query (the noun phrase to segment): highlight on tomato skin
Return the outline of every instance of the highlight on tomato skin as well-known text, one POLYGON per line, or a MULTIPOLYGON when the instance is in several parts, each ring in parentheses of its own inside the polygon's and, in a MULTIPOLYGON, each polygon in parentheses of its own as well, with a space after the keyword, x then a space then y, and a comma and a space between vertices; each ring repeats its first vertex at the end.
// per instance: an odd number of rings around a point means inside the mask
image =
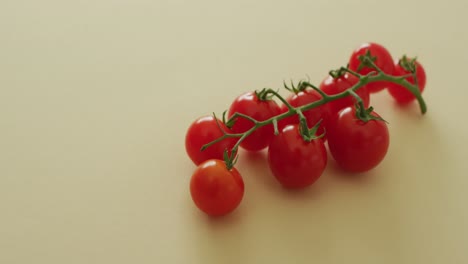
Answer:
POLYGON ((185 144, 186 151, 191 160, 197 165, 209 159, 223 159, 223 155, 225 150, 231 151, 234 146, 237 139, 233 138, 227 138, 201 151, 202 146, 215 140, 223 136, 223 132, 220 128, 229 133, 229 129, 224 125, 222 121, 211 116, 203 116, 194 121, 190 126, 186 133, 185 144))
MULTIPOLYGON (((357 72, 362 75, 366 75, 372 72, 376 72, 376 70, 372 68, 368 67, 360 67, 361 62, 358 57, 366 54, 366 52, 370 52, 371 56, 374 57, 374 64, 380 68, 383 72, 387 74, 392 75, 394 71, 394 66, 393 59, 389 51, 383 46, 377 43, 371 42, 361 44, 357 49, 355 49, 352 53, 349 60, 349 69, 357 72)), ((388 87, 389 83, 390 82, 380 81, 378 82, 374 82, 367 84, 368 89, 370 93, 375 93, 381 91, 387 87, 388 87)))
POLYGON ((327 163, 327 154, 324 143, 320 138, 314 139, 309 142, 305 141, 300 133, 298 124, 293 124, 285 126, 278 135, 274 137, 268 149, 268 163, 273 175, 283 187, 293 189, 300 189, 311 185, 319 179, 326 167, 327 163))
POLYGON ((190 191, 192 199, 196 206, 202 211, 208 215, 213 216, 222 216, 232 212, 237 208, 243 199, 244 191, 244 182, 239 172, 234 167, 228 170, 224 161, 216 159, 210 159, 200 164, 194 172, 190 182, 190 191))
MULTIPOLYGON (((402 104, 407 104, 415 100, 417 98, 413 94, 404 87, 398 84, 391 83, 388 88, 389 93, 397 103, 402 104)), ((424 68, 419 61, 415 60, 417 83, 419 89, 421 93, 423 92, 426 84, 426 74, 424 68)), ((395 67, 394 76, 401 76, 406 75, 412 73, 403 67, 404 63, 409 63, 412 59, 405 56, 404 57, 395 61, 395 67)), ((412 76, 405 79, 412 84, 416 84, 414 79, 412 76)))
MULTIPOLYGON (((339 166, 345 171, 355 173, 368 171, 379 165, 384 159, 387 153, 389 145, 389 133, 387 125, 384 121, 378 120, 371 120, 364 122, 356 117, 356 110, 353 106, 344 109, 332 117, 327 127, 328 137, 328 144, 331 155, 339 166)), ((379 117, 376 112, 372 112, 372 115, 379 117)))

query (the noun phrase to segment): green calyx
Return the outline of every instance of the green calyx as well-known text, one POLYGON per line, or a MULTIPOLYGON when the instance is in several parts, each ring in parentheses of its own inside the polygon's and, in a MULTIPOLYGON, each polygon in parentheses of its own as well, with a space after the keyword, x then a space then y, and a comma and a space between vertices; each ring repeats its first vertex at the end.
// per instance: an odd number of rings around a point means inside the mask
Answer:
POLYGON ((374 62, 376 61, 377 57, 371 55, 370 50, 367 50, 365 54, 363 55, 359 55, 358 58, 361 63, 359 65, 357 69, 357 71, 360 71, 364 67, 375 68, 375 66, 374 62))
POLYGON ((237 162, 238 158, 237 151, 237 149, 232 149, 231 151, 231 155, 229 155, 229 151, 227 149, 224 151, 223 158, 225 163, 228 170, 231 170, 237 162))
POLYGON ((272 100, 275 95, 269 91, 271 90, 267 88, 263 88, 263 89, 259 91, 255 91, 255 93, 258 99, 262 101, 265 101, 272 100))
POLYGON ((301 135, 304 141, 309 142, 313 140, 318 139, 324 137, 325 133, 325 132, 320 135, 317 136, 316 134, 320 125, 322 121, 322 119, 317 122, 313 127, 309 129, 306 118, 300 110, 297 110, 297 114, 298 114, 300 119, 299 128, 299 132, 301 135))
POLYGON ((304 80, 300 80, 297 85, 294 84, 292 80, 290 86, 287 85, 285 81, 283 81, 283 85, 285 89, 293 93, 297 94, 307 89, 308 86, 309 88, 310 80, 306 81, 304 80))
POLYGON ((411 73, 413 76, 414 82, 416 86, 418 86, 417 71, 417 67, 416 62, 417 58, 416 57, 412 59, 408 59, 406 55, 404 55, 399 61, 399 65, 406 71, 411 73))
POLYGON ((405 54, 399 61, 399 65, 406 71, 411 73, 415 73, 416 71, 416 62, 417 58, 416 57, 412 59, 407 58, 407 57, 405 54))
POLYGON ((372 114, 373 110, 373 108, 372 106, 366 109, 362 107, 364 106, 358 103, 357 103, 355 107, 356 107, 356 117, 366 123, 367 122, 373 120, 382 121, 386 123, 388 123, 388 122, 379 116, 372 114))
POLYGON ((373 110, 373 107, 365 108, 364 103, 361 97, 355 92, 351 89, 346 92, 353 96, 356 102, 355 104, 356 112, 356 117, 364 122, 367 122, 371 120, 376 120, 383 121, 387 123, 385 120, 378 116, 372 114, 373 110))
POLYGON ((341 67, 338 69, 329 71, 329 75, 334 79, 337 79, 343 76, 344 76, 347 71, 347 68, 341 67))

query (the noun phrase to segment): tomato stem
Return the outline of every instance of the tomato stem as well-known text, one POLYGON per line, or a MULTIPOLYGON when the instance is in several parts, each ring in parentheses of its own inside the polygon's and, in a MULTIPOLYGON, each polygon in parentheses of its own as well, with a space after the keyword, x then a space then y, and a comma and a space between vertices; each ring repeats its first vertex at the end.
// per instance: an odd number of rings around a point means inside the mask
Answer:
MULTIPOLYGON (((343 66, 340 70, 345 71, 359 78, 358 82, 343 92, 333 95, 328 95, 312 84, 307 81, 300 81, 297 86, 292 85, 292 89, 284 85, 289 90, 298 91, 299 89, 303 90, 309 87, 317 91, 322 97, 321 99, 312 103, 304 105, 298 107, 294 107, 290 104, 276 91, 270 88, 265 88, 261 90, 262 96, 267 98, 271 95, 277 97, 281 102, 287 106, 288 111, 270 118, 263 121, 259 121, 249 116, 237 112, 224 123, 230 128, 233 126, 237 118, 244 118, 251 121, 254 125, 248 130, 242 133, 233 133, 223 132, 223 135, 215 140, 202 146, 202 151, 210 146, 227 138, 239 138, 233 148, 232 153, 236 153, 241 142, 256 130, 261 127, 272 124, 275 129, 275 134, 278 133, 277 121, 297 114, 302 122, 307 128, 307 123, 303 114, 303 112, 320 106, 325 104, 351 95, 355 97, 362 111, 366 112, 373 108, 365 109, 362 99, 356 94, 356 91, 369 83, 385 81, 395 83, 404 87, 415 96, 419 104, 422 115, 427 112, 427 106, 416 84, 412 84, 406 80, 406 76, 395 76, 389 75, 380 70, 368 56, 363 56, 362 61, 367 65, 376 69, 377 71, 366 75, 362 75, 343 66)), ((229 157, 232 166, 234 161, 233 157, 229 157)), ((413 75, 416 82, 415 71, 413 75)))
POLYGON ((361 78, 361 75, 358 73, 352 70, 347 67, 341 67, 341 71, 342 70, 351 74, 358 78, 361 78))
POLYGON ((325 133, 323 132, 322 134, 317 136, 316 134, 319 128, 321 123, 322 123, 323 119, 320 119, 313 127, 309 129, 307 124, 307 120, 305 118, 301 120, 299 128, 299 131, 304 141, 309 142, 310 142, 313 140, 318 139, 324 137, 325 133))
POLYGON ((224 151, 224 156, 223 154, 224 161, 226 165, 227 170, 230 171, 234 166, 237 162, 238 158, 237 151, 234 152, 234 148, 233 151, 232 150, 231 155, 229 155, 229 151, 227 150, 224 151))
POLYGON ((354 97, 357 102, 356 103, 358 107, 356 113, 358 118, 364 121, 368 121, 366 119, 366 109, 364 103, 362 99, 355 91, 351 90, 349 90, 349 94, 354 97))
POLYGON ((285 99, 276 91, 272 89, 268 89, 267 92, 272 94, 278 98, 289 110, 294 110, 294 107, 285 99))
POLYGON ((277 119, 273 119, 274 134, 277 135, 279 134, 278 125, 277 119))
POLYGON ((330 69, 329 74, 333 79, 337 79, 343 76, 347 71, 345 67, 340 67, 340 68, 335 70, 331 70, 330 69))

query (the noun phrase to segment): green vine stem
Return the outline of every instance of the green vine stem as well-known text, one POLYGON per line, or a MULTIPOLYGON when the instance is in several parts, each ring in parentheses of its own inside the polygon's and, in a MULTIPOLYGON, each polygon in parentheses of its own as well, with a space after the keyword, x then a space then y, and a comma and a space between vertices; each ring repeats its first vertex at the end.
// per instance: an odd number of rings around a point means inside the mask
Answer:
POLYGON ((223 135, 215 140, 202 146, 201 151, 227 138, 239 138, 231 152, 236 154, 232 155, 225 155, 225 162, 232 167, 236 161, 237 151, 241 142, 256 130, 261 127, 272 124, 276 133, 278 133, 277 122, 282 119, 298 114, 300 117, 303 112, 320 106, 333 101, 349 96, 353 96, 357 101, 362 115, 370 109, 363 108, 362 99, 356 93, 357 90, 366 85, 373 82, 385 81, 395 83, 404 87, 414 95, 419 105, 421 113, 425 114, 427 110, 426 104, 417 86, 407 81, 407 75, 403 76, 394 76, 386 74, 377 67, 369 56, 363 56, 362 62, 376 69, 376 72, 372 72, 367 75, 362 75, 353 71, 346 67, 342 67, 338 70, 342 72, 347 72, 356 76, 360 79, 356 84, 341 93, 333 95, 328 95, 312 84, 308 81, 300 81, 298 87, 306 88, 309 87, 317 91, 323 98, 319 100, 299 107, 293 107, 275 90, 266 87, 256 94, 261 94, 264 99, 270 95, 276 97, 287 106, 288 111, 263 121, 259 121, 249 116, 237 112, 226 121, 223 115, 223 120, 228 127, 232 127, 237 118, 244 118, 249 120, 255 124, 248 130, 242 133, 228 133, 223 130, 223 135))

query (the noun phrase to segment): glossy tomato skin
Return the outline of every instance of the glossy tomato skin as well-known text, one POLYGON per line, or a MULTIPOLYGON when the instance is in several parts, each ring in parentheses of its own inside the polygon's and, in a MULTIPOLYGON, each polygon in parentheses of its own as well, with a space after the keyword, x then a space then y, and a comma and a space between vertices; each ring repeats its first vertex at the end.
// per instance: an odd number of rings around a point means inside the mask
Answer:
MULTIPOLYGON (((405 104, 415 100, 415 96, 405 88, 402 86, 394 83, 390 83, 388 89, 388 90, 391 95, 397 102, 401 104, 405 104)), ((418 82, 418 87, 421 92, 424 90, 426 83, 426 74, 424 69, 422 65, 416 60, 416 74, 418 82)), ((410 72, 405 70, 400 64, 401 60, 397 60, 395 63, 395 67, 394 76, 400 76, 410 74, 410 72)), ((409 77, 405 79, 410 83, 415 84, 414 77, 409 77)), ((407 59, 410 60, 412 59, 407 59)))
POLYGON ((312 184, 322 175, 327 163, 327 155, 323 140, 315 139, 309 142, 304 141, 299 132, 299 128, 297 124, 293 124, 283 128, 279 134, 274 137, 268 149, 268 164, 274 176, 284 187, 297 189, 306 187, 312 184))
MULTIPOLYGON (((186 134, 185 141, 185 145, 186 151, 191 160, 197 165, 209 159, 223 159, 223 155, 225 150, 231 151, 237 139, 233 138, 228 138, 209 147, 202 151, 201 150, 202 146, 218 138, 223 136, 223 132, 221 131, 216 123, 216 119, 212 116, 204 116, 194 121, 190 126, 186 134)), ((222 121, 218 120, 220 126, 224 131, 229 132, 229 129, 224 125, 222 121)))
MULTIPOLYGON (((303 113, 307 120, 308 127, 311 128, 317 124, 321 120, 323 121, 320 126, 318 130, 319 135, 324 132, 324 124, 326 120, 330 114, 329 104, 325 104, 320 106, 303 112, 303 113)), ((297 93, 293 93, 285 99, 289 102, 293 107, 298 107, 318 101, 322 99, 322 96, 316 91, 312 89, 307 89, 297 93)), ((288 125, 293 124, 299 124, 299 118, 297 114, 295 115, 279 120, 278 125, 279 129, 281 129, 288 125)), ((284 113, 288 111, 287 106, 283 104, 281 107, 281 113, 284 113)))
MULTIPOLYGON (((341 76, 337 78, 333 78, 330 74, 321 83, 319 88, 324 92, 329 95, 333 95, 341 93, 353 86, 360 80, 357 77, 348 73, 346 73, 341 76)), ((347 107, 352 106, 357 102, 352 96, 347 96, 347 97, 333 101, 329 102, 329 107, 332 115, 336 114, 341 110, 347 107)), ((367 86, 363 86, 356 91, 356 94, 360 96, 366 108, 368 107, 370 102, 370 98, 367 86)))
MULTIPOLYGON (((229 110, 228 117, 232 117, 236 112, 244 114, 253 118, 258 121, 263 121, 268 119, 281 113, 279 105, 273 100, 260 100, 254 92, 248 92, 237 97, 231 105, 229 110)), ((263 149, 268 146, 274 134, 274 130, 273 125, 267 125, 257 129, 244 140, 240 145, 243 148, 249 151, 258 151, 263 149)), ((235 133, 242 133, 248 130, 254 126, 253 122, 239 116, 231 129, 235 133)))
POLYGON ((236 209, 242 200, 244 193, 244 183, 242 178, 238 171, 234 168, 230 170, 227 169, 225 163, 221 160, 211 159, 213 160, 208 160, 199 165, 193 174, 190 183, 190 190, 193 201, 200 210, 211 216, 221 216, 229 213, 236 209))
MULTIPOLYGON (((389 134, 387 126, 384 121, 372 120, 365 122, 357 118, 355 112, 355 108, 349 107, 339 112, 338 114, 331 118, 327 131, 328 135, 328 145, 332 156, 340 167, 349 172, 365 172, 377 166, 384 158, 387 152, 389 145, 389 134)), ((372 114, 378 116, 374 111, 372 114)))
MULTIPOLYGON (((361 62, 358 58, 361 55, 365 55, 369 49, 371 56, 375 56, 377 58, 374 62, 383 72, 387 74, 392 75, 394 71, 394 65, 392 57, 388 50, 380 44, 369 42, 371 43, 365 43, 358 47, 352 54, 349 61, 349 68, 354 71, 356 71, 362 75, 366 75, 371 72, 376 72, 376 70, 372 68, 368 67, 364 67, 359 70, 357 70, 361 62)), ((385 88, 390 84, 387 82, 374 82, 367 85, 370 94, 371 93, 379 92, 385 88)))

